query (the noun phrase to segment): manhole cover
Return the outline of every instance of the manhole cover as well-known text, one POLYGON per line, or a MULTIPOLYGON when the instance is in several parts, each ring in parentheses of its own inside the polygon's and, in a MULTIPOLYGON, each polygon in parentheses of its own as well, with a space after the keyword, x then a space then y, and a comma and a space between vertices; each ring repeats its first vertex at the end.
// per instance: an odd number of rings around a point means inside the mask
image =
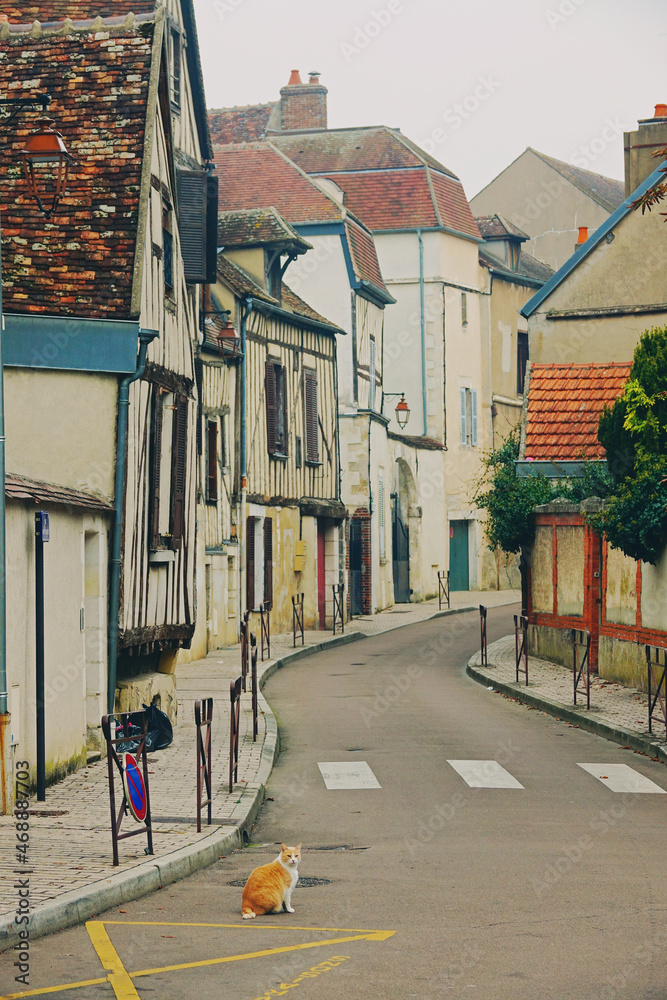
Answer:
POLYGON ((29 815, 36 817, 52 817, 64 815, 68 815, 70 810, 51 810, 29 809, 29 815))
MULTIPOLYGON (((309 887, 315 887, 317 886, 331 884, 331 880, 327 879, 312 877, 300 877, 296 888, 309 887)), ((245 887, 247 879, 236 879, 227 883, 231 886, 245 887)))

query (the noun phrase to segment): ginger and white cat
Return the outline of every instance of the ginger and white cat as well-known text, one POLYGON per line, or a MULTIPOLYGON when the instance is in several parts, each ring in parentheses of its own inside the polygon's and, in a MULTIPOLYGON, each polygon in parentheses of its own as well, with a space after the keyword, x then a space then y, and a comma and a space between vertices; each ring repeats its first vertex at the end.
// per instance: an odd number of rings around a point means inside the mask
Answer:
POLYGON ((291 847, 281 844, 281 852, 274 861, 256 868, 250 875, 242 892, 242 919, 250 919, 270 913, 280 913, 283 909, 290 913, 295 912, 291 904, 291 895, 299 878, 297 866, 301 856, 300 852, 301 844, 291 847))

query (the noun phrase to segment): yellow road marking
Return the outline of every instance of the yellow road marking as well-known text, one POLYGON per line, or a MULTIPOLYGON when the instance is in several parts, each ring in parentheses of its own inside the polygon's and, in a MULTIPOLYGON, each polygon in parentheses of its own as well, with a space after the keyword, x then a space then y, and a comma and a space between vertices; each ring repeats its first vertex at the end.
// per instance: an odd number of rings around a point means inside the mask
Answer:
POLYGON ((131 974, 132 978, 168 972, 220 964, 251 959, 293 951, 297 951, 361 940, 384 940, 394 935, 395 931, 385 931, 339 938, 305 943, 243 954, 174 965, 138 971, 131 974))
POLYGON ((89 935, 102 964, 111 974, 107 977, 69 983, 2 996, 0 1000, 22 1000, 27 997, 40 996, 60 991, 72 990, 110 982, 118 1000, 140 1000, 132 982, 134 978, 168 972, 245 960, 283 953, 360 940, 383 941, 393 937, 396 931, 371 930, 357 931, 350 936, 311 942, 242 954, 127 973, 122 964, 104 928, 104 924, 143 926, 199 927, 239 929, 290 930, 318 932, 347 931, 340 928, 282 927, 278 925, 218 924, 173 922, 107 921, 90 921, 86 925, 89 935), (127 992, 118 992, 123 987, 127 992), (118 976, 114 982, 113 975, 118 976))
POLYGON ((103 922, 97 921, 89 921, 85 925, 94 948, 107 974, 108 981, 112 986, 117 1000, 140 1000, 131 978, 124 967, 109 937, 103 922))
POLYGON ((75 989, 93 985, 103 984, 108 982, 107 977, 99 978, 60 985, 25 991, 17 993, 1 996, 0 1000, 21 1000, 25 997, 39 996, 69 989, 75 989))
POLYGON ((104 920, 104 925, 155 926, 178 927, 201 927, 238 929, 249 930, 253 929, 270 930, 326 932, 369 935, 374 934, 385 934, 389 936, 395 935, 396 931, 382 931, 374 929, 346 928, 320 927, 311 927, 273 924, 269 925, 263 925, 247 921, 242 924, 192 922, 155 922, 115 920, 104 920))

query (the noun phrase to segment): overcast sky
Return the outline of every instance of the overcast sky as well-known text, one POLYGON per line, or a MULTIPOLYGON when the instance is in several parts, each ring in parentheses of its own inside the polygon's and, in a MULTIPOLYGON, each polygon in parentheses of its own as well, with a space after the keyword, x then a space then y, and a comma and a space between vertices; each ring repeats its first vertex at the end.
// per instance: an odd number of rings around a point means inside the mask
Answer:
POLYGON ((623 131, 635 128, 638 118, 651 118, 655 103, 667 103, 667 3, 663 0, 308 0, 195 0, 208 107, 228 107, 276 100, 293 67, 299 69, 305 83, 309 71, 317 70, 328 90, 329 128, 381 124, 398 127, 459 176, 470 199, 528 146, 611 177, 623 177, 623 131))

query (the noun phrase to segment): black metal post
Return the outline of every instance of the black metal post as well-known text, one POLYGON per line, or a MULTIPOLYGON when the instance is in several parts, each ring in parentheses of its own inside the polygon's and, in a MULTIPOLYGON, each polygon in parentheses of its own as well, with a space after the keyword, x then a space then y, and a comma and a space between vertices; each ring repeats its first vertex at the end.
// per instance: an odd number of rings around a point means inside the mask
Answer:
POLYGON ((36 723, 37 775, 37 801, 45 801, 45 712, 44 689, 44 542, 49 540, 48 527, 48 514, 40 511, 35 513, 35 629, 36 723))

